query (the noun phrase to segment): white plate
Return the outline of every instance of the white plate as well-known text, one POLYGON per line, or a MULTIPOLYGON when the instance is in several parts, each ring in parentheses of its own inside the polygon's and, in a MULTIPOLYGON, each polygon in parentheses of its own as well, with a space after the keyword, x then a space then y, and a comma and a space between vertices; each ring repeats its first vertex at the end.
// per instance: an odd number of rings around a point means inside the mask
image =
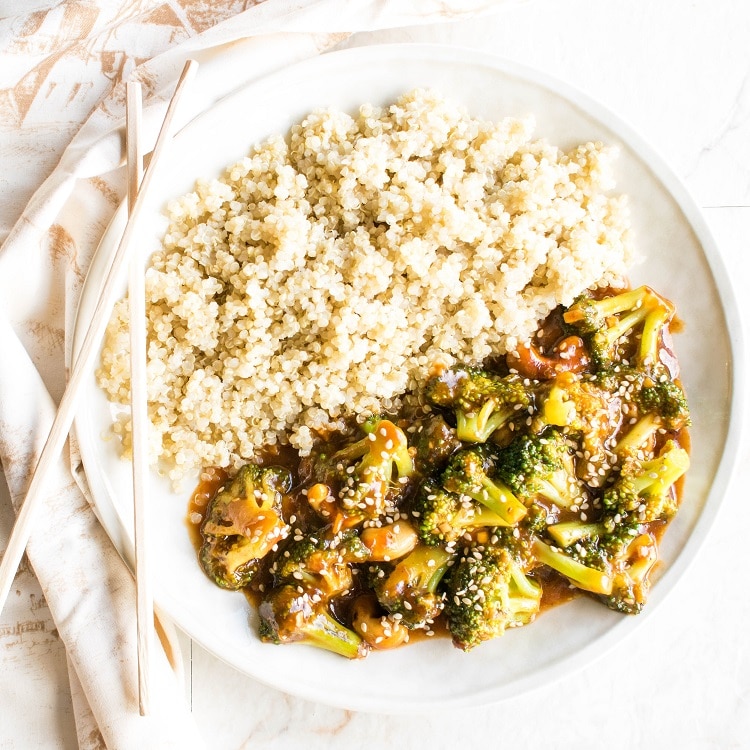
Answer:
MULTIPOLYGON (((219 176, 225 167, 245 155, 252 143, 287 129, 313 108, 330 105, 352 111, 364 102, 386 104, 411 87, 432 87, 465 104, 473 115, 494 119, 531 113, 537 118, 537 134, 564 148, 592 139, 622 146, 617 168, 618 191, 629 193, 638 248, 646 260, 633 272, 633 283, 647 282, 675 302, 686 329, 676 340, 693 416, 693 465, 686 483, 683 507, 663 539, 661 568, 645 613, 653 611, 687 567, 705 536, 723 494, 737 446, 737 431, 731 416, 740 412, 733 384, 740 381, 737 312, 715 245, 695 205, 663 162, 622 122, 580 93, 545 76, 486 55, 460 49, 419 45, 388 45, 331 53, 288 69, 237 92, 191 123, 178 135, 152 193, 155 197, 145 214, 141 246, 145 257, 157 247, 166 222, 160 215, 165 201, 191 190, 197 177, 219 176)), ((308 647, 263 645, 256 636, 256 616, 240 593, 221 591, 203 575, 187 533, 185 517, 190 487, 176 495, 156 475, 151 482, 156 573, 165 572, 156 589, 156 601, 192 638, 232 665, 270 685, 305 698, 357 710, 412 712, 447 704, 468 705, 500 700, 561 676, 600 655, 634 629, 643 617, 621 616, 585 598, 545 613, 533 625, 513 631, 465 655, 444 639, 422 641, 394 652, 373 653, 363 661, 351 662, 308 647)), ((76 422, 85 468, 99 514, 112 539, 126 558, 131 558, 130 465, 118 459, 115 441, 106 439, 112 410, 92 378, 76 422)), ((122 209, 104 237, 86 283, 76 330, 78 343, 93 309, 105 266, 125 223, 122 209)))

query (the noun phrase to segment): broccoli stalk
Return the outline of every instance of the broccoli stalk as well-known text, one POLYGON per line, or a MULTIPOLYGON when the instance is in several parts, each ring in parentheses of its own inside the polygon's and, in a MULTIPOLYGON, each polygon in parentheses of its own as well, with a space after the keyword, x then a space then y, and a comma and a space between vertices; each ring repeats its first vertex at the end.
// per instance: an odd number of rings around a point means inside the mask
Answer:
POLYGON ((489 546, 474 549, 457 563, 446 580, 446 599, 445 610, 454 645, 467 651, 488 640, 502 635, 508 627, 515 627, 527 624, 534 619, 540 608, 542 590, 539 584, 527 575, 508 550, 502 547, 489 546))
POLYGON ((662 423, 658 415, 652 414, 647 414, 635 422, 625 434, 618 439, 613 451, 622 460, 626 460, 632 457, 636 457, 642 454, 644 449, 662 427, 662 423))
POLYGON ((547 527, 546 531, 556 544, 563 548, 569 547, 583 539, 602 536, 608 532, 603 523, 586 523, 578 521, 570 521, 553 524, 547 527))
POLYGON ((348 476, 345 486, 340 495, 342 505, 346 511, 360 512, 368 517, 376 517, 384 514, 395 499, 401 494, 403 482, 414 474, 414 466, 405 434, 398 426, 387 420, 379 420, 365 438, 333 456, 334 460, 340 460, 344 455, 348 458, 362 456, 353 473, 348 476))
POLYGON ((281 467, 265 467, 249 464, 242 467, 230 484, 219 491, 209 505, 201 530, 203 542, 199 555, 200 562, 207 575, 219 586, 233 590, 241 588, 249 584, 256 572, 259 560, 267 555, 279 541, 287 536, 289 529, 281 515, 282 496, 292 487, 292 477, 288 470, 281 467))
POLYGON ((673 441, 669 441, 658 457, 643 463, 636 475, 627 477, 634 491, 642 498, 658 498, 664 495, 669 489, 689 468, 689 454, 673 441))
POLYGON ((396 564, 388 575, 374 577, 373 588, 381 606, 399 619, 401 623, 410 629, 422 628, 435 619, 442 609, 442 601, 437 589, 453 557, 452 553, 441 547, 419 545, 396 564))
POLYGON ((537 537, 533 537, 531 544, 532 552, 539 562, 553 569, 570 580, 576 587, 590 592, 606 596, 612 594, 613 582, 612 575, 608 572, 586 565, 570 555, 547 544, 537 537))
POLYGON ((502 519, 505 525, 515 525, 526 515, 527 510, 525 506, 502 481, 490 477, 489 473, 494 467, 493 454, 484 446, 476 446, 459 451, 453 455, 441 477, 441 484, 446 491, 474 500, 502 519))
POLYGON ((327 650, 350 659, 361 658, 367 655, 368 649, 363 640, 353 631, 340 624, 329 612, 326 599, 306 592, 300 593, 294 585, 285 585, 271 590, 259 606, 260 625, 259 634, 262 641, 277 644, 300 643, 327 650))
POLYGON ((498 429, 513 416, 514 412, 512 408, 501 408, 497 398, 488 397, 482 404, 471 411, 460 409, 456 411, 457 425, 456 433, 460 440, 479 443, 484 442, 498 429))
POLYGON ((459 367, 445 370, 425 385, 425 396, 430 404, 454 410, 457 424, 456 434, 459 439, 466 442, 483 443, 499 428, 517 414, 519 410, 527 409, 532 403, 531 395, 517 375, 498 377, 478 368, 459 367))
POLYGON ((540 418, 545 424, 560 427, 567 427, 574 424, 578 418, 578 413, 575 400, 571 398, 570 387, 579 381, 570 374, 563 374, 554 379, 542 403, 540 418))
POLYGON ((641 325, 641 336, 635 356, 640 367, 652 367, 659 364, 659 351, 661 331, 674 315, 674 305, 646 286, 642 287, 598 300, 588 297, 579 300, 569 307, 563 315, 564 322, 587 337, 594 362, 600 367, 606 367, 615 359, 618 342, 641 325))

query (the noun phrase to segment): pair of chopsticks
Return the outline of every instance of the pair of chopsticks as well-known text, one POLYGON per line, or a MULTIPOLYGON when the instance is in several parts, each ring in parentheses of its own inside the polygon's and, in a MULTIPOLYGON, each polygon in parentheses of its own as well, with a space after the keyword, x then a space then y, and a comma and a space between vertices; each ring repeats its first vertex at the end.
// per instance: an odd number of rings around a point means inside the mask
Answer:
MULTIPOLYGON (((0 613, 3 608, 35 522, 36 516, 43 505, 45 484, 51 467, 58 460, 71 428, 82 387, 92 372, 103 336, 117 298, 122 267, 129 255, 136 226, 157 167, 172 137, 173 124, 179 101, 185 89, 194 76, 198 65, 196 61, 190 59, 185 65, 166 113, 148 166, 141 179, 142 157, 138 135, 140 127, 140 85, 128 84, 128 189, 129 211, 128 220, 108 269, 102 289, 52 426, 36 466, 0 565, 0 613)), ((144 542, 145 520, 143 489, 148 466, 145 379, 145 325, 142 269, 135 261, 131 264, 130 293, 135 288, 135 300, 131 298, 131 347, 136 346, 131 354, 140 375, 131 373, 131 384, 133 409, 133 459, 138 630, 139 712, 144 715, 149 711, 149 644, 153 627, 153 607, 146 560, 147 546, 144 542), (136 320, 144 320, 144 329, 133 324, 136 320)))

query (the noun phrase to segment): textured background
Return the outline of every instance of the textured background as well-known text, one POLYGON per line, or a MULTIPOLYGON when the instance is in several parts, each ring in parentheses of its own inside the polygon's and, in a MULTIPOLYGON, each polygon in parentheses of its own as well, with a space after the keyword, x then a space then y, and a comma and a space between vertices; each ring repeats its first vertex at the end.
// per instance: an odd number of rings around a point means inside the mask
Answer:
MULTIPOLYGON (((573 748, 750 748, 750 654, 745 633, 750 617, 750 598, 745 594, 746 534, 743 525, 750 471, 750 447, 744 442, 736 475, 709 537, 690 570, 664 603, 615 651, 567 679, 496 706, 417 717, 387 718, 343 711, 289 697, 263 687, 222 664, 185 639, 187 691, 196 719, 213 747, 312 748, 451 747, 468 738, 470 745, 573 748)), ((750 212, 750 6, 743 0, 566 0, 533 0, 507 9, 491 19, 369 35, 356 41, 429 41, 459 44, 497 53, 552 74, 586 91, 635 127, 665 158, 701 204, 738 288, 750 278, 748 256, 750 212)), ((140 41, 146 33, 167 46, 244 7, 243 3, 180 2, 108 4, 109 11, 92 2, 67 2, 26 16, 0 22, 0 241, 5 237, 34 190, 53 167, 81 120, 116 80, 138 63, 140 41), (73 68, 43 60, 53 48, 73 58, 73 68), (138 25, 138 34, 113 32, 117 19, 138 25)), ((76 747, 64 654, 32 571, 22 569, 0 620, 0 748, 71 748, 76 747)), ((12 522, 5 497, 0 498, 0 549, 12 522)), ((750 321, 750 302, 740 293, 743 321, 750 321)))

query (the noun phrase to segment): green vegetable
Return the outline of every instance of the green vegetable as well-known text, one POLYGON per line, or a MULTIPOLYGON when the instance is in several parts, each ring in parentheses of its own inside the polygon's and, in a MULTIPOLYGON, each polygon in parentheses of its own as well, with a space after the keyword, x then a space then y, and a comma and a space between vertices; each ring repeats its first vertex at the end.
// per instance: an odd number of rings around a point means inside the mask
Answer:
POLYGON ((532 405, 532 394, 517 375, 497 376, 477 368, 458 367, 445 370, 425 385, 425 395, 429 403, 454 411, 457 424, 456 434, 459 439, 466 442, 485 443, 497 429, 532 405))
POLYGON ((585 498, 581 484, 577 477, 573 454, 566 438, 559 430, 549 429, 540 434, 522 434, 517 437, 505 448, 498 451, 495 461, 496 475, 509 486, 514 493, 525 502, 539 495, 554 503, 561 508, 569 508, 580 504, 585 498))
POLYGON ((294 586, 286 585, 271 590, 259 606, 260 625, 259 634, 262 641, 278 644, 300 643, 327 650, 350 659, 361 658, 367 655, 368 649, 363 640, 352 630, 343 626, 330 613, 326 599, 306 592, 300 593, 294 586))
POLYGON ((282 496, 291 489, 292 479, 289 471, 281 467, 265 467, 249 464, 242 467, 231 483, 220 491, 210 503, 201 530, 203 542, 199 555, 200 562, 207 575, 219 586, 229 589, 239 589, 249 584, 258 569, 258 561, 266 556, 288 533, 288 527, 281 515, 282 496))
POLYGON ((634 351, 635 364, 641 367, 654 367, 660 364, 659 351, 662 331, 674 315, 674 306, 647 286, 641 287, 597 300, 590 297, 583 297, 567 309, 563 316, 565 323, 581 335, 587 343, 596 367, 603 368, 610 366, 614 360, 623 358, 617 348, 623 340, 631 339, 636 331, 640 331, 640 339, 634 351))
POLYGON ((541 586, 532 578, 528 576, 506 548, 488 546, 474 548, 455 565, 446 581, 445 591, 446 597, 445 611, 449 628, 456 646, 467 651, 488 640, 503 635, 506 629, 527 624, 533 620, 539 611, 542 592, 541 586))
POLYGON ((353 584, 352 564, 362 563, 368 559, 369 551, 360 538, 356 530, 348 529, 335 533, 328 527, 309 532, 300 538, 296 538, 286 547, 272 567, 275 585, 280 585, 286 583, 304 587, 308 591, 317 591, 327 596, 331 596, 349 591, 353 584))
POLYGON ((484 506, 477 503, 467 496, 446 491, 436 480, 429 479, 421 484, 413 505, 413 510, 418 519, 418 531, 421 541, 429 545, 449 544, 456 541, 467 532, 473 532, 484 528, 509 525, 506 518, 484 506))
POLYGON ((495 456, 491 449, 481 444, 462 450, 453 455, 441 477, 442 487, 447 491, 475 501, 503 519, 505 525, 513 525, 526 515, 527 510, 525 506, 502 481, 489 475, 495 467, 495 456))
POLYGON ((399 620, 402 624, 411 629, 427 627, 442 611, 442 598, 437 592, 438 586, 454 554, 441 547, 419 545, 392 568, 386 567, 378 568, 371 576, 375 593, 381 606, 399 620))
POLYGON ((361 456, 361 458, 352 471, 347 473, 346 481, 340 495, 341 504, 346 511, 360 513, 367 518, 373 518, 384 515, 393 509, 396 502, 403 492, 406 484, 414 472, 414 464, 410 453, 406 436, 398 426, 387 420, 381 420, 372 426, 372 430, 364 439, 353 445, 340 451, 332 457, 333 461, 342 461, 361 456))

